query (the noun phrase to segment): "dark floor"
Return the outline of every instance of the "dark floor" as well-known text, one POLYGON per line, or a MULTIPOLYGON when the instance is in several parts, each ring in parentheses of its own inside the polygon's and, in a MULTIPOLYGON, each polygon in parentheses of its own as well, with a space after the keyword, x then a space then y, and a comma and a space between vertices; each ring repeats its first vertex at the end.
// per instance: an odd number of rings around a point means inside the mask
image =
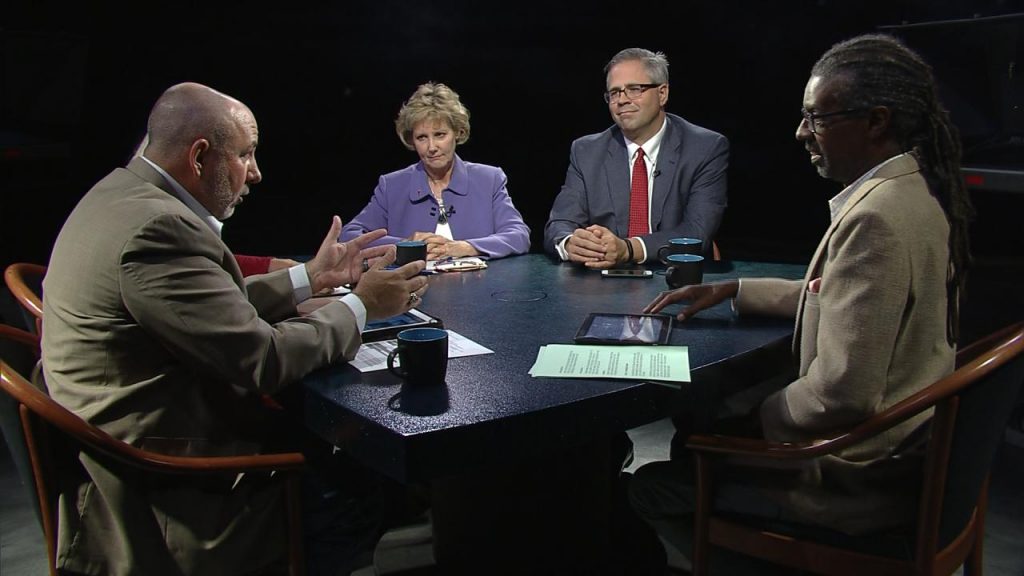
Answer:
MULTIPOLYGON (((1024 576, 1024 489, 1024 433, 1009 429, 993 471, 984 551, 986 576, 1024 576)), ((46 554, 39 525, 31 506, 28 493, 20 483, 5 445, 0 443, 0 569, 0 576, 46 574, 46 554)), ((367 568, 356 572, 360 576, 372 576, 377 573, 412 574, 407 568, 430 561, 429 526, 407 528, 385 536, 380 547, 377 562, 380 572, 367 568)), ((630 470, 653 460, 667 459, 668 441, 672 433, 672 425, 667 419, 629 431, 635 443, 635 460, 630 470)))

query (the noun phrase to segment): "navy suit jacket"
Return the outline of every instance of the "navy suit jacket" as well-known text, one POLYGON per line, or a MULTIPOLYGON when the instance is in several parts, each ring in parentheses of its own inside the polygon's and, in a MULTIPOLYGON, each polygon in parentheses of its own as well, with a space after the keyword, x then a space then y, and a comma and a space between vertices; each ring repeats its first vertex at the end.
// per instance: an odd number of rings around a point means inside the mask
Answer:
MULTIPOLYGON (((648 259, 656 259, 657 249, 672 237, 691 237, 703 240, 704 253, 709 253, 726 205, 728 142, 724 136, 691 123, 673 114, 667 114, 667 125, 657 158, 651 206, 651 233, 640 237, 646 246, 648 259)), ((596 224, 606 227, 622 239, 628 236, 630 178, 625 140, 618 126, 613 126, 603 132, 579 138, 572 144, 566 180, 552 207, 545 229, 544 250, 556 255, 555 245, 578 228, 596 224)))

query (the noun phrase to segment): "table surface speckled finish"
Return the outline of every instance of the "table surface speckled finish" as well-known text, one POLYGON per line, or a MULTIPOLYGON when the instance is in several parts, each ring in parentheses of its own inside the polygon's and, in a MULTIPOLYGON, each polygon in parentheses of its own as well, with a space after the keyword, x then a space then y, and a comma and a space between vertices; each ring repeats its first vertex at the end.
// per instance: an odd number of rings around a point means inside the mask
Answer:
MULTIPOLYGON (((443 320, 445 326, 493 350, 494 354, 450 359, 446 387, 420 392, 414 397, 403 391, 396 410, 396 397, 402 389, 400 380, 386 371, 360 373, 347 364, 338 364, 311 374, 303 381, 306 426, 322 437, 345 448, 364 463, 400 481, 427 480, 471 470, 498 459, 507 462, 573 448, 595 437, 631 428, 668 416, 677 392, 664 386, 621 380, 531 378, 528 373, 541 345, 570 342, 588 312, 638 312, 667 286, 658 266, 650 279, 604 278, 597 272, 554 261, 545 255, 529 254, 490 262, 488 270, 434 275, 420 309, 443 320)), ((791 320, 735 317, 726 302, 674 327, 671 344, 688 346, 692 372, 789 337, 792 332, 791 320)), ((802 278, 804 266, 799 265, 723 261, 708 263, 703 279, 707 282, 738 277, 767 276, 802 278)))

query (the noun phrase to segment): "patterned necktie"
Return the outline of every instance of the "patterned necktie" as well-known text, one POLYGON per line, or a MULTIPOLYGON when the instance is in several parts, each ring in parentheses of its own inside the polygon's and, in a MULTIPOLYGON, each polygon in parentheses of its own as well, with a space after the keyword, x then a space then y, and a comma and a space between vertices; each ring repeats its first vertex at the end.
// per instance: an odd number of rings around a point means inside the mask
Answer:
POLYGON ((633 237, 647 234, 649 217, 648 202, 648 178, 643 149, 639 147, 633 166, 632 175, 629 218, 628 237, 633 237))

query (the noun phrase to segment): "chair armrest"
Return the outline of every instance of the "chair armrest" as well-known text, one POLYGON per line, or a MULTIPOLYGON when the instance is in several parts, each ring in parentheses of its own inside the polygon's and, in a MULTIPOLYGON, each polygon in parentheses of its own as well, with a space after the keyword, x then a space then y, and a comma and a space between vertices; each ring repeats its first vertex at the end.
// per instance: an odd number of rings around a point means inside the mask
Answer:
POLYGON ((41 265, 26 263, 15 263, 8 266, 5 270, 5 281, 8 287, 17 300, 37 318, 42 318, 42 304, 39 295, 32 291, 28 285, 27 277, 44 278, 46 271, 46 267, 41 265))
MULTIPOLYGON (((93 449, 126 464, 155 472, 175 474, 207 474, 251 472, 281 470, 299 470, 305 465, 305 458, 303 454, 296 452, 235 456, 200 457, 167 455, 141 449, 114 438, 97 428, 86 423, 68 411, 68 418, 60 417, 54 414, 47 418, 53 424, 93 449)), ((57 408, 64 409, 54 403, 57 408)))
POLYGON ((834 431, 831 435, 813 441, 794 443, 771 442, 766 440, 712 435, 692 435, 687 440, 686 447, 699 452, 777 460, 798 460, 814 458, 834 453, 873 437, 931 408, 955 395, 968 385, 1001 366, 1014 357, 1024 343, 1024 323, 1018 323, 999 332, 991 338, 986 338, 980 346, 971 345, 958 356, 959 367, 956 371, 859 424, 848 429, 834 431), (988 348, 984 353, 979 352, 979 347, 988 348))
POLYGON ((301 469, 306 462, 303 454, 296 452, 238 456, 197 457, 167 455, 140 449, 111 436, 100 429, 85 422, 29 383, 19 374, 0 360, 0 376, 4 390, 11 394, 29 410, 91 450, 100 452, 125 464, 156 472, 176 474, 209 474, 301 469))
MULTIPOLYGON (((209 457, 191 457, 169 456, 137 449, 126 444, 124 445, 139 453, 134 455, 126 455, 129 459, 118 458, 129 464, 153 471, 167 473, 194 474, 233 473, 284 470, 301 470, 305 464, 305 458, 302 453, 292 452, 239 456, 209 457)), ((118 455, 106 452, 117 459, 118 455)))
POLYGON ((735 456, 781 460, 797 460, 813 458, 827 452, 823 452, 818 448, 819 444, 807 442, 799 443, 790 443, 776 442, 760 439, 709 434, 710 435, 694 434, 687 438, 686 447, 691 450, 729 456, 735 456))
POLYGON ((39 336, 5 324, 0 324, 0 339, 9 340, 31 347, 37 354, 40 350, 40 338, 39 336))

